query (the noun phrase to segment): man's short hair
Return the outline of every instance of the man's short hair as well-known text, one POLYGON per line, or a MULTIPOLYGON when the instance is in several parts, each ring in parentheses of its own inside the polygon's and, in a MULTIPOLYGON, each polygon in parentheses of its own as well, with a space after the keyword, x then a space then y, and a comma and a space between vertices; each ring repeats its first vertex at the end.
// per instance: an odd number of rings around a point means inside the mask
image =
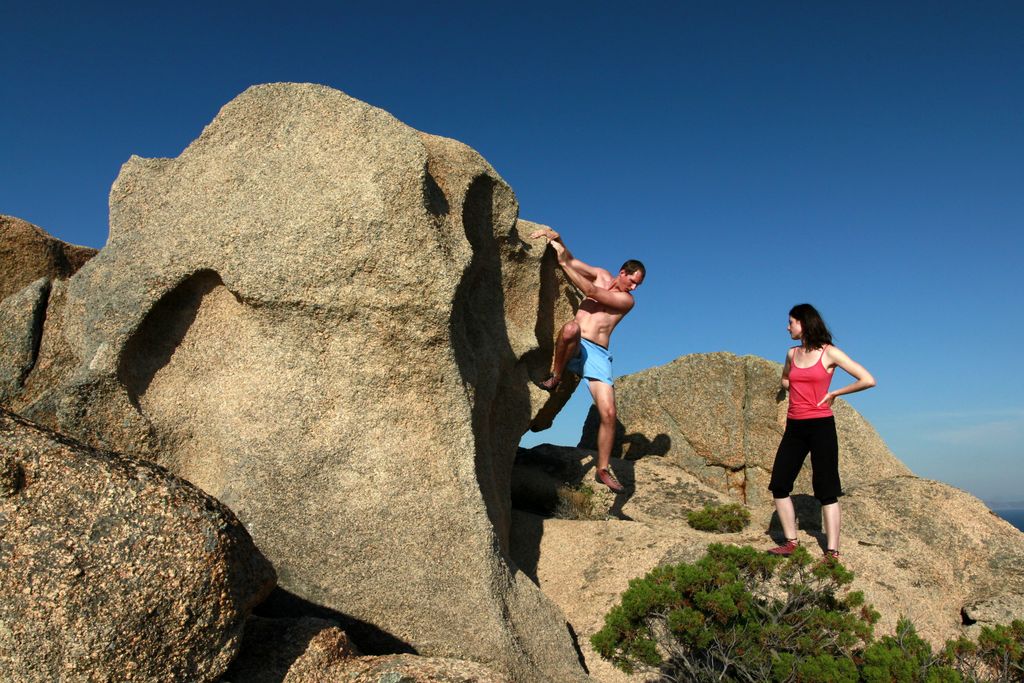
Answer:
POLYGON ((624 271, 627 274, 632 274, 638 271, 640 271, 644 278, 646 275, 646 269, 644 265, 640 260, 630 259, 623 263, 620 270, 624 271))

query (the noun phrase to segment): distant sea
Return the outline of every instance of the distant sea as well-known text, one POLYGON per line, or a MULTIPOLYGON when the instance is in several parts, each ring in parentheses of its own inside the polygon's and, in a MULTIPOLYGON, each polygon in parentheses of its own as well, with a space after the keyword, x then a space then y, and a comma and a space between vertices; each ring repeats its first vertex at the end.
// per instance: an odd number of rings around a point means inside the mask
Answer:
POLYGON ((1024 509, 997 509, 993 512, 1010 523, 1019 530, 1024 531, 1024 509))

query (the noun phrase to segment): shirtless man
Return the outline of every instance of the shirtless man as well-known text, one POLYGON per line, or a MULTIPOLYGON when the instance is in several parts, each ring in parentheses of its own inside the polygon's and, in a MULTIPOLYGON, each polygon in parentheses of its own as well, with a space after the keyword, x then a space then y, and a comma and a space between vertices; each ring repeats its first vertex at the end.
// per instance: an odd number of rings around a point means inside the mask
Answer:
POLYGON ((576 259, 565 246, 557 232, 546 227, 531 234, 530 239, 545 238, 556 252, 560 266, 570 280, 585 296, 573 320, 565 324, 557 335, 550 377, 536 385, 549 392, 557 388, 566 369, 588 380, 589 388, 600 418, 597 441, 598 451, 595 479, 617 493, 625 491, 609 466, 616 425, 616 410, 611 368, 612 358, 608 350, 610 335, 615 327, 634 305, 632 291, 641 284, 645 276, 645 267, 639 261, 630 260, 623 264, 617 276, 576 259))

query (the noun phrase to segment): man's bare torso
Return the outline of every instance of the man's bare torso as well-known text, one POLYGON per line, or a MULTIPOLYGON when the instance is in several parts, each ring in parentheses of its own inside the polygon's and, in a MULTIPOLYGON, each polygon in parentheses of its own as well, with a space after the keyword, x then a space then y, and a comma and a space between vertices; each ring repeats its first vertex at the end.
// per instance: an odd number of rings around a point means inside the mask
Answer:
MULTIPOLYGON (((613 311, 590 297, 582 301, 574 319, 580 328, 581 337, 609 349, 610 334, 626 313, 613 311)), ((611 274, 606 271, 601 271, 594 284, 603 289, 611 289, 615 281, 611 274)))

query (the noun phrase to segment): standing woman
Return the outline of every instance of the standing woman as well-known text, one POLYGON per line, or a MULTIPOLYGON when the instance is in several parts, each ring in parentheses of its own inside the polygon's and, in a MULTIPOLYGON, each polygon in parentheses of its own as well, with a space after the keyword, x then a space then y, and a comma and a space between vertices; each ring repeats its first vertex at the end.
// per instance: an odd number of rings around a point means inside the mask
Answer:
POLYGON ((789 404, 785 431, 777 452, 769 485, 785 536, 785 543, 767 552, 778 555, 790 555, 798 545, 795 512, 790 491, 809 451, 811 456, 813 494, 821 503, 827 540, 826 559, 839 557, 840 513, 838 497, 843 495, 838 470, 838 442, 834 417, 831 407, 835 397, 875 387, 875 380, 869 372, 832 344, 831 334, 819 313, 812 305, 804 303, 793 307, 789 313, 788 331, 793 340, 799 340, 800 345, 789 349, 782 373, 781 387, 789 392, 789 404), (834 370, 838 366, 855 378, 855 382, 840 389, 829 391, 834 370))

